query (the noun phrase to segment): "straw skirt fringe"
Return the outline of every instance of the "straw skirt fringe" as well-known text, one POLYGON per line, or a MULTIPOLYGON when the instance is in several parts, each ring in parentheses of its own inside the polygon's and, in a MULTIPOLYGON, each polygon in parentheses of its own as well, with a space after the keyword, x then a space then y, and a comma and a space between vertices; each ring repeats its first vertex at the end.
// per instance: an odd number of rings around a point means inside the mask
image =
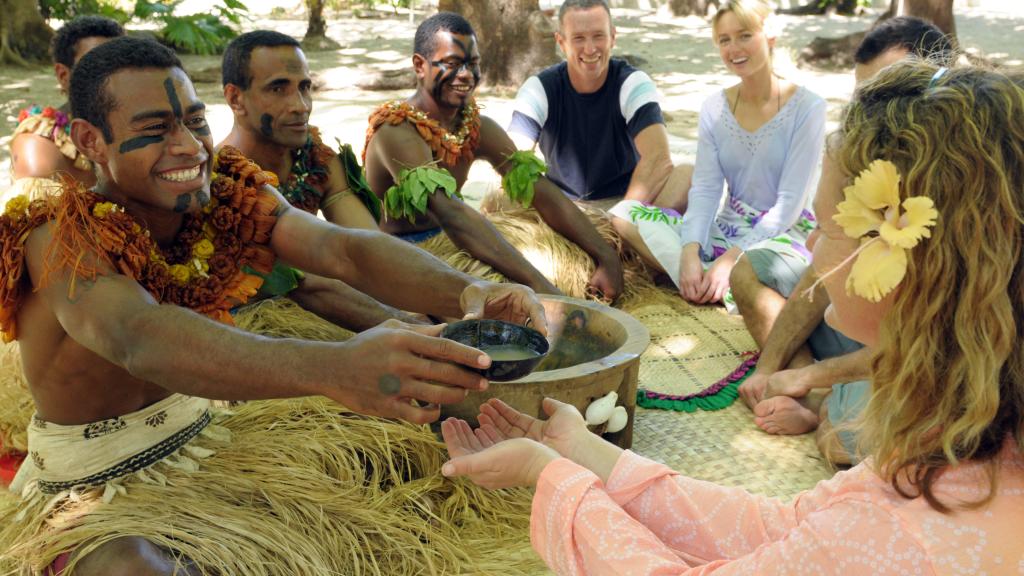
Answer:
POLYGON ((117 495, 104 504, 102 488, 70 496, 49 512, 47 498, 37 497, 22 501, 7 493, 0 500, 0 574, 23 574, 46 567, 61 553, 76 549, 80 556, 120 536, 139 536, 193 561, 202 574, 244 575, 413 574, 530 574, 541 566, 528 545, 530 494, 525 491, 488 492, 464 482, 445 479, 439 471, 446 452, 428 428, 347 414, 326 399, 250 402, 214 419, 214 423, 231 431, 230 443, 199 437, 185 451, 209 456, 189 465, 164 462, 117 482, 117 495))
POLYGON ((27 449, 27 428, 34 411, 34 405, 23 374, 19 350, 17 342, 0 345, 0 455, 15 451, 24 453, 27 449))
MULTIPOLYGON (((230 443, 199 437, 187 446, 185 453, 216 453, 204 459, 178 459, 173 465, 164 461, 114 484, 116 491, 109 503, 103 503, 104 488, 74 495, 53 509, 47 498, 29 498, 30 505, 9 492, 0 493, 0 575, 30 574, 47 566, 61 553, 75 549, 78 558, 120 536, 140 536, 194 562, 200 573, 226 575, 535 574, 544 566, 530 548, 528 533, 531 495, 525 490, 488 492, 466 482, 446 480, 439 472, 447 454, 430 428, 350 414, 324 398, 246 403, 216 417, 213 423, 231 431, 230 443)), ((344 339, 347 332, 301 310, 288 299, 276 299, 242 310, 235 318, 241 328, 271 336, 295 336, 327 340, 344 339)))

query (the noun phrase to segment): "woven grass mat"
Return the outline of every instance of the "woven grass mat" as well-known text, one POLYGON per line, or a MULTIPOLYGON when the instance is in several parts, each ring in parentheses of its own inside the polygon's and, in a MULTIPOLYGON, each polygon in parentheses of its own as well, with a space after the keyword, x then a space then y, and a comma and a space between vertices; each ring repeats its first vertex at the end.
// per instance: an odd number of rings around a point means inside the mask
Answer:
MULTIPOLYGON (((756 428, 751 412, 741 400, 719 411, 698 411, 691 413, 637 408, 634 424, 633 451, 663 463, 688 476, 729 486, 737 486, 762 495, 788 498, 835 474, 816 448, 813 434, 798 436, 771 436, 756 428)), ((639 302, 626 310, 647 326, 651 334, 651 344, 640 360, 639 387, 671 394, 691 394, 708 387, 731 372, 741 360, 740 353, 757 348, 740 318, 728 315, 721 307, 688 305, 680 299, 675 302, 660 299, 655 303, 639 302)))
POLYGON ((719 306, 690 306, 676 296, 676 302, 660 302, 650 305, 643 304, 631 306, 625 309, 650 330, 651 343, 643 357, 640 369, 640 387, 667 394, 686 395, 699 393, 735 369, 743 352, 756 350, 757 346, 747 331, 741 318, 729 315, 719 306))

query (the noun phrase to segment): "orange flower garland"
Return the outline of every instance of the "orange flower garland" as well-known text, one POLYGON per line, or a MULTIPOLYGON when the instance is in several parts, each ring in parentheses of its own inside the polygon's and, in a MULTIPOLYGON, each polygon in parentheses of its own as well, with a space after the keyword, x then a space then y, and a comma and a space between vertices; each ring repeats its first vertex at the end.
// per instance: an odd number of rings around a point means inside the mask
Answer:
POLYGON ((170 246, 164 250, 152 240, 148 231, 123 209, 67 177, 61 181, 64 193, 30 202, 19 196, 8 202, 0 221, 0 326, 5 342, 17 338, 16 314, 25 296, 32 290, 25 273, 25 242, 33 228, 51 221, 54 236, 45 256, 48 267, 39 283, 45 285, 50 273, 68 269, 73 277, 69 290, 74 293, 76 280, 94 280, 101 272, 98 266, 90 263, 90 257, 143 285, 158 302, 180 305, 231 325, 229 310, 255 294, 263 282, 260 277, 243 272, 243 265, 264 273, 271 271, 275 257, 268 245, 276 219, 277 198, 260 190, 264 184, 277 184, 274 175, 263 171, 235 149, 225 146, 219 153, 211 189, 212 201, 201 213, 186 215, 180 232, 170 246))
POLYGON ((364 167, 366 162, 366 151, 373 136, 383 124, 398 125, 406 121, 414 126, 419 134, 430 147, 435 160, 448 167, 453 167, 463 159, 472 161, 479 142, 480 119, 479 109, 473 100, 469 102, 462 109, 462 120, 459 131, 453 134, 441 126, 436 120, 429 118, 427 114, 407 102, 395 100, 385 103, 370 115, 363 155, 364 167))

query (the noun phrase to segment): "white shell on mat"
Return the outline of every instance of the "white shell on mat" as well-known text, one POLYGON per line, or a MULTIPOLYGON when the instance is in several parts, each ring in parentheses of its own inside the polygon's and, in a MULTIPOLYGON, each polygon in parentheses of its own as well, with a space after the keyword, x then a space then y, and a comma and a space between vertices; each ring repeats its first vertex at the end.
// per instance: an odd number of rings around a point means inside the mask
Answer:
POLYGON ((587 407, 585 415, 586 423, 592 426, 604 423, 610 418, 614 409, 618 397, 617 392, 611 391, 606 395, 594 401, 587 407))
POLYGON ((608 421, 605 433, 614 433, 624 429, 628 422, 628 415, 625 406, 616 406, 613 411, 608 421))

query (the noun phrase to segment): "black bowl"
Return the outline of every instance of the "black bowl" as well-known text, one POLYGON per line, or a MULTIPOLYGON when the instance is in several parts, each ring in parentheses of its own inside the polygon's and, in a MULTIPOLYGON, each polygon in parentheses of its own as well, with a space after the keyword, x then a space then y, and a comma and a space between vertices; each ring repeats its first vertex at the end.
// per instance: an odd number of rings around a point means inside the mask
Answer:
POLYGON ((491 367, 477 371, 491 381, 503 382, 519 379, 532 372, 549 351, 549 344, 543 335, 537 331, 527 327, 498 320, 465 320, 449 324, 443 330, 440 336, 485 351, 490 347, 511 345, 524 347, 537 355, 519 360, 492 360, 491 367))

